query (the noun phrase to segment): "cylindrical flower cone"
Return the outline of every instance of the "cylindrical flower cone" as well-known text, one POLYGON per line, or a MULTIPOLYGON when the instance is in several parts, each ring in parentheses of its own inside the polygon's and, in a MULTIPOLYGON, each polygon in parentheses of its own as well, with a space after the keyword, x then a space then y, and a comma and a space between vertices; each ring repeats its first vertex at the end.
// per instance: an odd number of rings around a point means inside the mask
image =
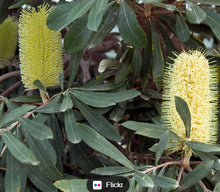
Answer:
POLYGON ((9 17, 5 19, 3 23, 0 24, 0 59, 6 61, 0 61, 0 68, 3 68, 7 66, 7 62, 4 62, 10 60, 15 54, 16 48, 17 48, 18 30, 18 25, 17 21, 14 20, 13 17, 9 17))
POLYGON ((32 84, 36 80, 40 81, 44 87, 55 86, 59 84, 59 73, 63 71, 62 50, 61 37, 61 33, 57 31, 50 30, 46 24, 46 20, 48 16, 52 9, 46 3, 37 9, 33 8, 23 10, 20 16, 19 23, 19 45, 21 68, 21 74, 22 80, 26 89, 34 89, 38 88, 32 84))
MULTIPOLYGON (((195 141, 202 142, 208 144, 216 143, 217 139, 217 135, 218 127, 217 123, 218 93, 218 87, 217 89, 218 81, 217 71, 214 65, 210 65, 204 54, 199 51, 190 51, 189 53, 183 52, 176 57, 173 64, 168 64, 165 70, 164 79, 164 88, 162 108, 162 117, 167 128, 171 130, 177 134, 182 140, 187 141, 195 141), (186 136, 185 127, 181 118, 176 110, 174 96, 178 96, 182 98, 187 102, 191 115, 191 130, 189 139, 186 136)), ((180 144, 170 150, 175 151, 182 150, 184 154, 190 157, 192 154, 192 150, 187 147, 180 144)))

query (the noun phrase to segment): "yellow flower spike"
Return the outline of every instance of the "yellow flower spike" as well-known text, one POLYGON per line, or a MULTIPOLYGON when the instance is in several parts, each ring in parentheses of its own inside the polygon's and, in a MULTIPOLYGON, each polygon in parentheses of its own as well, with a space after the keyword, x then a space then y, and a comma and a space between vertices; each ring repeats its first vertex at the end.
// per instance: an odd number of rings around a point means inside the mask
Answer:
MULTIPOLYGON (((217 139, 217 134, 218 128, 217 124, 218 92, 218 87, 217 89, 218 81, 217 71, 214 65, 209 65, 209 61, 206 59, 204 54, 199 51, 189 51, 189 53, 183 52, 178 55, 174 60, 174 63, 167 66, 164 73, 164 88, 162 108, 162 117, 166 126, 178 135, 182 140, 202 142, 208 144, 216 143, 217 139), (184 125, 176 109, 175 105, 174 96, 178 96, 184 99, 188 104, 191 115, 191 130, 190 137, 186 139, 186 133, 184 125)), ((193 151, 187 147, 180 144, 175 147, 172 151, 182 150, 185 156, 191 157, 193 151)))
MULTIPOLYGON (((0 24, 0 59, 5 60, 10 60, 15 54, 15 53, 17 46, 18 27, 18 23, 15 21, 13 17, 9 17, 5 19, 3 23, 0 24)), ((0 61, 0 68, 3 68, 7 66, 6 62, 0 61)))
POLYGON ((35 8, 25 9, 21 13, 19 21, 19 42, 20 54, 21 70, 21 74, 22 80, 26 89, 34 89, 38 88, 32 84, 36 80, 40 80, 40 81, 44 87, 55 86, 59 84, 59 73, 63 71, 62 50, 61 37, 61 33, 57 31, 50 30, 46 24, 46 20, 48 16, 52 9, 48 4, 44 4, 36 10, 35 8))

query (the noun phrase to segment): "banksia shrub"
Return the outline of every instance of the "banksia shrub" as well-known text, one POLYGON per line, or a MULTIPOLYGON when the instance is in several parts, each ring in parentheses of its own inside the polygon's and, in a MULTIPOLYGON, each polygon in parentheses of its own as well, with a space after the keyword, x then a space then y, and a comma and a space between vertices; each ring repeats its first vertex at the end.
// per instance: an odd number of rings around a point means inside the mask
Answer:
MULTIPOLYGON (((214 65, 209 65, 209 61, 206 58, 204 54, 199 51, 189 51, 189 53, 183 52, 176 57, 173 64, 168 64, 165 70, 163 99, 164 101, 162 105, 162 116, 164 120, 166 127, 170 129, 178 135, 182 140, 187 141, 195 141, 202 142, 208 144, 216 143, 217 139, 217 112, 218 92, 217 85, 218 79, 214 65), (185 129, 184 124, 176 109, 175 104, 174 96, 182 97, 187 103, 191 114, 191 130, 189 139, 186 137, 186 133, 185 129)), ((191 156, 192 151, 188 147, 180 145, 175 146, 174 151, 182 150, 185 155, 191 156)))
POLYGON ((33 85, 33 81, 38 80, 42 83, 44 87, 54 86, 58 85, 59 81, 59 74, 63 69, 62 58, 62 54, 61 33, 57 31, 50 30, 46 24, 46 20, 48 16, 52 9, 46 3, 37 9, 33 8, 23 10, 20 16, 19 23, 19 42, 20 54, 21 70, 21 74, 22 80, 26 89, 36 89, 37 87, 33 85))
MULTIPOLYGON (((12 18, 14 17, 9 17, 5 19, 3 23, 0 24, 0 59, 5 60, 10 60, 15 54, 15 53, 17 46, 18 27, 18 23, 12 18)), ((0 62, 0 68, 3 68, 7 66, 7 62, 1 61, 0 62)))

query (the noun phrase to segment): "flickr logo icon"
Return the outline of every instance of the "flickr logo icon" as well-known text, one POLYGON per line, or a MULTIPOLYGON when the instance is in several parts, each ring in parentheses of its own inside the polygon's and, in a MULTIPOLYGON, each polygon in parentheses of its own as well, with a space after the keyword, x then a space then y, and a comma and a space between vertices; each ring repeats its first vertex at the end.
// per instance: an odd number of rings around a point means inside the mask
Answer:
POLYGON ((93 190, 101 190, 102 188, 102 181, 93 181, 93 190))

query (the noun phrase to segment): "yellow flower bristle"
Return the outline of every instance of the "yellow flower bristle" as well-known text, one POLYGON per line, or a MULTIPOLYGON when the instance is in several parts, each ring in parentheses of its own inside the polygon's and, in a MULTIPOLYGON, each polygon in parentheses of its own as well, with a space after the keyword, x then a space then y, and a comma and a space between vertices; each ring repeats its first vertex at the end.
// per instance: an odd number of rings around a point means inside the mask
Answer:
MULTIPOLYGON (((18 29, 18 25, 17 21, 14 20, 13 17, 7 17, 1 25, 0 23, 0 59, 5 60, 10 60, 15 54, 16 49, 17 47, 18 29)), ((0 68, 3 68, 7 66, 7 63, 3 61, 0 61, 0 68)))
POLYGON ((35 8, 25 9, 21 13, 19 21, 19 45, 21 68, 21 74, 22 80, 26 89, 34 89, 38 88, 33 85, 34 80, 40 80, 44 87, 55 86, 59 84, 59 73, 63 71, 62 50, 61 37, 61 33, 57 31, 50 30, 46 24, 46 20, 48 16, 52 9, 48 4, 44 4, 36 10, 35 8))
MULTIPOLYGON (((164 73, 164 88, 162 108, 162 117, 166 126, 178 135, 182 140, 203 142, 207 144, 216 143, 217 139, 218 123, 217 124, 218 94, 218 80, 217 71, 214 65, 210 65, 204 54, 199 51, 189 51, 189 53, 185 52, 180 53, 174 60, 174 63, 167 66, 164 73), (184 99, 187 103, 190 110, 191 116, 191 130, 190 137, 186 139, 186 133, 184 125, 176 109, 175 105, 174 96, 178 96, 184 99)), ((182 146, 177 146, 175 150, 180 150, 182 146)))

